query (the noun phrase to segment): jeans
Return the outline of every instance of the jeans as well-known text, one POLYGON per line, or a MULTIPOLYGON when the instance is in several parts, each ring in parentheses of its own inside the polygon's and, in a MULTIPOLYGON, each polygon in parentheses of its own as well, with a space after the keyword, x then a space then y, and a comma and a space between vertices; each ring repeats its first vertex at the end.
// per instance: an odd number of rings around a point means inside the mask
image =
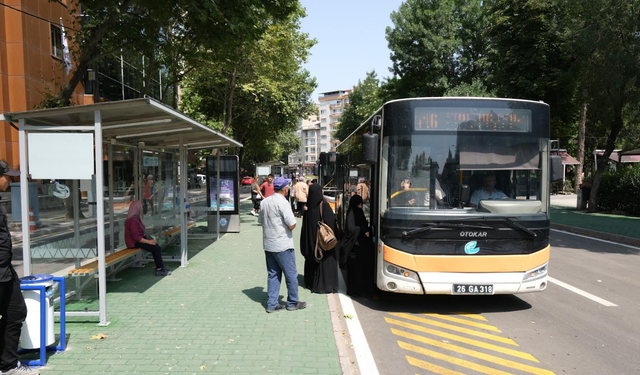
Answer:
POLYGON ((293 307, 299 301, 298 294, 298 282, 297 277, 298 275, 296 266, 294 249, 289 249, 282 252, 271 252, 265 251, 268 275, 267 292, 268 296, 267 307, 268 310, 275 309, 279 304, 278 300, 279 296, 282 274, 284 272, 288 292, 287 303, 287 307, 293 307))
POLYGON ((26 319, 27 311, 23 296, 20 287, 19 280, 16 279, 12 281, 0 282, 0 315, 2 315, 0 322, 0 371, 4 372, 16 367, 18 362, 18 345, 21 332, 22 322, 26 319))
POLYGON ((161 247, 158 245, 151 245, 146 243, 136 242, 135 247, 151 252, 153 256, 156 268, 156 269, 160 269, 164 268, 164 264, 163 261, 161 254, 161 247))

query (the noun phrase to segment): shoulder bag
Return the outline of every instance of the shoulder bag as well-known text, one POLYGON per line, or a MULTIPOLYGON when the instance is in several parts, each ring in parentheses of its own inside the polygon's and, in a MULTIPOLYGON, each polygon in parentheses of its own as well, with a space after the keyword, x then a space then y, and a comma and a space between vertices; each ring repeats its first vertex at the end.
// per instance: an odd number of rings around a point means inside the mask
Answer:
POLYGON ((322 211, 322 207, 324 204, 323 200, 320 205, 320 209, 321 221, 318 221, 318 229, 315 247, 315 257, 319 260, 323 258, 323 251, 327 251, 331 250, 335 248, 337 244, 337 239, 334 232, 331 227, 324 223, 322 211))

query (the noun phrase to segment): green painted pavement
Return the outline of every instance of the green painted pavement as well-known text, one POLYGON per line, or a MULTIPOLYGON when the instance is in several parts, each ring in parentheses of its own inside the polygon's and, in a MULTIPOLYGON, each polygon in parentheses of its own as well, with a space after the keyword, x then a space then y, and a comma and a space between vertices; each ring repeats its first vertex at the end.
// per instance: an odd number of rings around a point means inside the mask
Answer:
POLYGON ((550 211, 550 218, 553 223, 565 225, 596 231, 640 239, 640 217, 636 217, 599 213, 589 213, 572 208, 553 206, 550 211))
MULTIPOLYGON (((245 202, 242 206, 241 234, 224 234, 216 244, 209 240, 195 239, 189 241, 190 263, 186 268, 176 268, 171 276, 160 278, 153 276, 152 263, 142 269, 130 268, 117 274, 124 280, 108 284, 107 302, 109 326, 99 327, 95 318, 71 318, 67 324, 68 348, 64 353, 51 353, 41 373, 45 375, 62 374, 186 373, 251 374, 342 374, 326 295, 312 294, 300 286, 300 298, 308 303, 307 309, 291 312, 285 311, 269 314, 265 313, 266 295, 266 269, 262 243, 262 231, 255 218, 247 214, 251 207, 245 202), (91 337, 101 333, 109 336, 105 339, 91 341, 91 337)), ((302 272, 303 260, 299 253, 298 242, 301 220, 294 232, 298 270, 302 272)), ((283 279, 281 294, 282 301, 286 300, 286 287, 283 279)))

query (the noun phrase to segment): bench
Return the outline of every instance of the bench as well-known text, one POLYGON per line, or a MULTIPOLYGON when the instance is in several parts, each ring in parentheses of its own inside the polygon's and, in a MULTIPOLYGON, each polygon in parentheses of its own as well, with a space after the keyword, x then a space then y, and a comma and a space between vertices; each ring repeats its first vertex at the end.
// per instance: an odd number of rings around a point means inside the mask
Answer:
MULTIPOLYGON (((105 268, 110 266, 114 266, 134 256, 143 250, 139 248, 128 249, 128 248, 116 252, 105 257, 105 268)), ((91 262, 74 269, 73 269, 68 272, 69 276, 89 276, 96 273, 98 269, 98 260, 96 260, 91 262)))
MULTIPOLYGON (((181 226, 176 226, 158 234, 158 237, 170 237, 179 233, 181 229, 181 226)), ((187 228, 188 229, 195 227, 196 224, 192 222, 193 223, 188 223, 187 228)))

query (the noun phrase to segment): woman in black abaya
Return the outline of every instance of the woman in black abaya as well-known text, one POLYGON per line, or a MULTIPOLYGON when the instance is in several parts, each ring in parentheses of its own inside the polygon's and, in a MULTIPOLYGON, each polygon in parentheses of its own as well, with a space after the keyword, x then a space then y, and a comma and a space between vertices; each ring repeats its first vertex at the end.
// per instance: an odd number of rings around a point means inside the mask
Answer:
POLYGON ((357 194, 350 198, 348 210, 346 228, 340 251, 340 264, 343 269, 346 265, 347 271, 347 295, 354 296, 368 292, 373 282, 375 262, 373 245, 367 220, 362 209, 363 205, 362 197, 357 194))
POLYGON ((315 293, 333 293, 338 291, 339 284, 338 279, 338 266, 336 253, 337 249, 327 251, 323 251, 323 255, 322 259, 317 259, 315 255, 315 249, 318 226, 318 222, 321 221, 320 208, 322 204, 322 215, 324 222, 336 232, 336 227, 335 216, 330 206, 323 198, 321 185, 317 184, 312 184, 309 188, 306 211, 304 211, 300 242, 301 252, 305 259, 304 270, 304 276, 305 286, 315 293))

